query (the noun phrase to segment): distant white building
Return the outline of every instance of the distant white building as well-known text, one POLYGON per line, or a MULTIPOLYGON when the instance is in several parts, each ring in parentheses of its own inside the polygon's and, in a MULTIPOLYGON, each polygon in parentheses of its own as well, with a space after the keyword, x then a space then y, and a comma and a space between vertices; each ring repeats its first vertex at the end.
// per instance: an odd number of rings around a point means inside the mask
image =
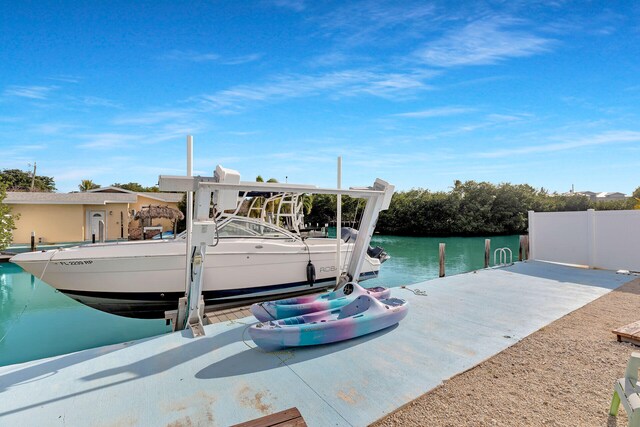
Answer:
POLYGON ((582 191, 578 191, 574 192, 570 191, 567 193, 563 193, 566 195, 578 195, 587 196, 592 201, 608 201, 623 200, 629 197, 625 194, 620 192, 604 192, 582 191))

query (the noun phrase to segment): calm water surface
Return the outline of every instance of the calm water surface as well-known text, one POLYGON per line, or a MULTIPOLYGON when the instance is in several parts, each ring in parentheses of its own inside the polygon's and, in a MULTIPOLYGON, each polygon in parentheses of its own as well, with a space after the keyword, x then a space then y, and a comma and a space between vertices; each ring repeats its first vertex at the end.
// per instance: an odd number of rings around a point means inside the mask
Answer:
MULTIPOLYGON (((63 295, 13 264, 0 264, 0 345, 0 366, 32 360, 156 335, 170 331, 163 319, 151 320, 131 319, 108 314, 87 307, 63 295)), ((438 243, 446 243, 446 274, 451 275, 482 268, 484 257, 484 238, 430 238, 383 236, 375 236, 372 243, 384 247, 392 258, 383 265, 379 278, 364 282, 368 286, 380 285, 399 286, 436 278, 438 274, 438 243)), ((492 254, 496 247, 509 247, 517 258, 518 236, 491 237, 492 254)))

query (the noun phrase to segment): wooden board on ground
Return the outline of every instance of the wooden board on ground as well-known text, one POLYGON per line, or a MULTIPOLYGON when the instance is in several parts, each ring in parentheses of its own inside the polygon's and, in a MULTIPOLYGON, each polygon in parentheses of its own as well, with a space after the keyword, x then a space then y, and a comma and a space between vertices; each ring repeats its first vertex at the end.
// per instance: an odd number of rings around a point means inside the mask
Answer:
POLYGON ((220 310, 214 310, 205 312, 205 315, 208 319, 211 324, 237 320, 252 315, 248 305, 241 307, 231 308, 220 310))
POLYGON ((612 331, 613 333, 617 335, 617 341, 622 341, 631 343, 640 346, 640 321, 639 321, 623 326, 612 331))
POLYGON ((293 407, 286 410, 263 417, 239 424, 231 427, 303 427, 307 425, 302 416, 297 408, 293 407))

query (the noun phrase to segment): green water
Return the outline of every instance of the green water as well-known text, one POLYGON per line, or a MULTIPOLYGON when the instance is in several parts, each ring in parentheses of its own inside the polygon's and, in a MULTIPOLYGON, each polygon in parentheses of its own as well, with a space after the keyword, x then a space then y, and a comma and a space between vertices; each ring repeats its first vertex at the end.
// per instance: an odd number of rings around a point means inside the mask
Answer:
POLYGON ((80 304, 44 283, 14 264, 2 263, 0 267, 0 339, 4 338, 0 344, 0 366, 27 361, 60 354, 157 335, 170 331, 163 319, 155 320, 130 319, 105 313, 80 304))
MULTIPOLYGON (((131 319, 112 315, 89 308, 69 298, 10 263, 0 264, 0 349, 0 366, 72 352, 88 348, 118 343, 160 334, 170 331, 163 320, 151 320, 131 319)), ((436 278, 438 274, 438 243, 446 243, 446 274, 450 275, 482 268, 484 260, 484 238, 428 238, 385 236, 375 236, 371 244, 384 247, 392 258, 383 265, 379 278, 367 281, 366 285, 398 286, 436 278)), ((517 258, 518 236, 491 237, 491 248, 509 247, 517 258)))
MULTIPOLYGON (((452 275, 484 268, 484 253, 485 237, 455 237, 443 238, 384 236, 374 236, 372 240, 372 246, 382 246, 392 258, 383 264, 378 278, 366 281, 367 286, 377 285, 394 287, 423 281, 439 277, 439 243, 445 243, 445 275, 452 275)), ((515 261, 518 256, 519 238, 517 234, 510 236, 491 236, 491 265, 493 265, 493 253, 496 248, 507 247, 511 249, 515 261)))

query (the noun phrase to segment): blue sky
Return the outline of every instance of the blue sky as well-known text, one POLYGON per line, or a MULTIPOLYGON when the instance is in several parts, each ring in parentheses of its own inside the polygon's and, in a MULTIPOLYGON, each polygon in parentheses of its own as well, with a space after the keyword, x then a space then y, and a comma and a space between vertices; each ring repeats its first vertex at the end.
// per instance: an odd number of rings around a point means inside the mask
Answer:
POLYGON ((574 185, 577 190, 633 192, 640 182, 640 1, 382 1, 324 2, 297 0, 219 1, 82 1, 36 1, 3 1, 0 7, 0 168, 26 168, 36 160, 39 174, 54 176, 59 191, 74 191, 82 178, 104 185, 133 181, 153 186, 159 174, 184 174, 186 134, 195 135, 195 173, 209 175, 217 163, 240 171, 244 180, 253 180, 257 174, 291 182, 335 186, 336 156, 343 155, 343 185, 368 185, 378 176, 403 189, 419 187, 445 191, 455 179, 523 183, 562 192, 574 185))

